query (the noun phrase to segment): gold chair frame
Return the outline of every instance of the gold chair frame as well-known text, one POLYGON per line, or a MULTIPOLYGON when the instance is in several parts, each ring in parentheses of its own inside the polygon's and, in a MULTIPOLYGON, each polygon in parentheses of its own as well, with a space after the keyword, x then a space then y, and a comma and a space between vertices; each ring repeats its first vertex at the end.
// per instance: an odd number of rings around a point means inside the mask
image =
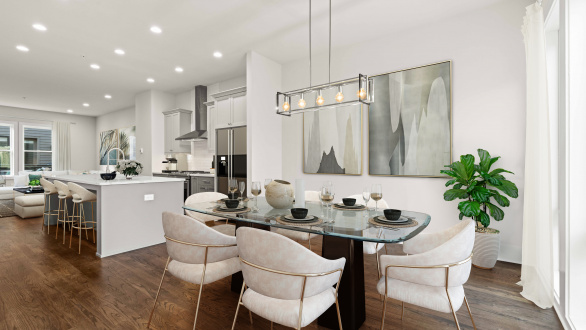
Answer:
MULTIPOLYGON (((381 325, 381 330, 384 329, 384 324, 386 311, 386 307, 388 298, 388 282, 386 278, 388 277, 388 269, 392 267, 403 268, 433 269, 438 268, 445 268, 445 289, 448 300, 452 314, 458 329, 459 330, 461 329, 455 312, 452 304, 450 296, 448 290, 449 271, 450 267, 461 265, 471 260, 473 253, 470 256, 463 260, 455 263, 449 264, 428 266, 406 265, 387 265, 385 268, 385 295, 384 299, 382 316, 381 325)), ((465 303, 474 328, 476 330, 476 328, 466 296, 464 295, 464 301, 465 303)), ((402 307, 401 320, 403 320, 404 310, 404 303, 405 302, 401 301, 402 307)))
POLYGON ((58 238, 59 224, 59 223, 63 223, 63 244, 65 244, 66 236, 65 229, 66 231, 66 226, 68 223, 71 231, 72 229, 71 227, 74 221, 72 217, 69 214, 67 203, 67 200, 72 198, 70 197, 68 198, 59 198, 59 204, 57 212, 57 220, 56 239, 58 238), (63 215, 63 219, 60 219, 60 215, 63 215))
MULTIPOLYGON (((174 239, 169 237, 165 235, 164 237, 168 240, 177 243, 192 246, 200 247, 204 247, 205 251, 203 267, 201 280, 199 286, 200 286, 196 308, 194 323, 193 329, 195 330, 200 302, 203 289, 208 255, 209 248, 219 248, 232 247, 237 245, 235 244, 221 245, 203 244, 186 242, 174 239)), ((149 328, 154 312, 165 275, 168 269, 168 265, 172 258, 169 256, 166 263, 162 277, 160 282, 152 309, 149 318, 149 320, 147 324, 147 328, 149 328)))
POLYGON ((43 193, 44 195, 44 203, 42 227, 42 231, 44 231, 45 223, 44 225, 45 217, 47 217, 47 234, 50 234, 50 222, 51 216, 57 216, 58 218, 58 210, 56 213, 55 210, 51 210, 51 197, 52 195, 56 195, 56 193, 43 193))
POLYGON ((94 217, 94 205, 95 201, 74 202, 73 209, 73 215, 71 215, 72 222, 71 226, 70 235, 70 243, 69 248, 71 248, 72 244, 73 229, 78 229, 78 235, 79 243, 78 254, 82 253, 81 252, 81 241, 82 239, 81 234, 81 230, 85 230, 86 236, 86 240, 90 240, 89 239, 87 231, 92 228, 93 238, 93 242, 96 243, 95 230, 95 226, 98 224, 94 217), (92 210, 91 213, 92 217, 92 221, 86 221, 85 212, 83 204, 90 202, 92 210), (77 226, 75 222, 75 218, 78 218, 77 226), (87 224, 92 224, 92 227, 88 227, 87 224), (77 207, 77 216, 76 213, 76 205, 77 207))
MULTIPOLYGON (((332 274, 336 272, 340 272, 338 281, 336 285, 335 294, 335 302, 337 313, 340 330, 342 329, 342 325, 339 308, 338 299, 338 292, 339 286, 343 271, 343 269, 335 269, 335 270, 323 273, 298 273, 286 272, 272 269, 257 265, 243 259, 239 257, 240 261, 245 264, 258 269, 276 274, 292 276, 303 277, 303 283, 300 298, 300 302, 298 322, 297 330, 301 329, 302 314, 303 308, 303 304, 306 282, 308 277, 317 277, 324 276, 332 274)), ((243 283, 236 311, 232 327, 232 330, 234 330, 240 306, 244 304, 242 302, 242 298, 245 288, 246 284, 244 281, 243 283)), ((271 330, 273 327, 273 323, 271 320, 271 330)), ((252 322, 252 315, 251 317, 251 324, 252 322)))

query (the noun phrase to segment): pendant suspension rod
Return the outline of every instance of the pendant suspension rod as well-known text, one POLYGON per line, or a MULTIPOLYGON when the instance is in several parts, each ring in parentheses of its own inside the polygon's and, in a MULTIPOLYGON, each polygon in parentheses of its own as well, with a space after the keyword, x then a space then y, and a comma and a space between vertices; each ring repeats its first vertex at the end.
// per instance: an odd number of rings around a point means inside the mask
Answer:
POLYGON ((312 87, 312 62, 311 39, 311 4, 312 0, 309 0, 309 86, 312 87))
POLYGON ((328 82, 331 83, 331 38, 332 40, 331 33, 332 28, 331 23, 332 3, 332 2, 333 1, 329 0, 329 58, 328 77, 328 82))

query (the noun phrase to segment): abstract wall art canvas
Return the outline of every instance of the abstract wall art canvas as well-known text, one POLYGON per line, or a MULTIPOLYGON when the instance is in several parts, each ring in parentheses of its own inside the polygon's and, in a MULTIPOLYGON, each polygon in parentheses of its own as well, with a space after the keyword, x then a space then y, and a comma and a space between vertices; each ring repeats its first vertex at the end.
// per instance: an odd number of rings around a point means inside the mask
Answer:
POLYGON ((119 148, 124 151, 124 156, 126 160, 136 160, 136 126, 129 127, 123 128, 118 129, 118 134, 119 148))
POLYGON ((117 150, 111 150, 118 146, 118 137, 117 130, 108 130, 100 133, 100 149, 99 153, 100 165, 108 165, 108 154, 110 154, 110 165, 115 165, 117 158, 117 150))
POLYGON ((442 177, 440 171, 446 165, 451 163, 452 157, 451 143, 452 137, 451 60, 410 69, 374 76, 374 90, 375 100, 369 107, 369 175, 376 175, 442 177))
POLYGON ((118 147, 124 151, 124 158, 127 160, 136 160, 136 126, 131 126, 131 127, 109 130, 104 131, 100 133, 100 154, 99 152, 100 165, 107 165, 108 161, 108 152, 110 155, 110 165, 117 165, 117 159, 122 159, 122 156, 119 150, 111 150, 118 147))
POLYGON ((313 174, 335 174, 362 175, 362 110, 361 105, 354 105, 304 113, 303 118, 303 137, 304 151, 303 158, 304 173, 313 174))

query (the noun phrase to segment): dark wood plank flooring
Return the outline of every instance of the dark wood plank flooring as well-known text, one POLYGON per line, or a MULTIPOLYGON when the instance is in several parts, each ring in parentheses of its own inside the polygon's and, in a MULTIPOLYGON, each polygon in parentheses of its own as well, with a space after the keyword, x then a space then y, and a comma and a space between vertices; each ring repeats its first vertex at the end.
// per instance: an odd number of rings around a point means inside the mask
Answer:
MULTIPOLYGON (((55 227, 51 227, 51 235, 41 232, 41 219, 21 219, 17 217, 0 218, 0 329, 128 329, 145 328, 167 256, 166 249, 163 244, 102 259, 95 257, 95 245, 83 239, 81 256, 77 252, 77 237, 73 238, 74 248, 68 248, 69 236, 63 246, 61 232, 59 239, 55 240, 55 227)), ((465 288, 478 329, 563 329, 553 309, 542 310, 519 295, 521 288, 516 285, 520 275, 520 265, 498 262, 496 268, 490 271, 473 268, 471 276, 465 288)), ((151 327, 169 329, 192 329, 198 287, 167 275, 151 327)), ((230 291, 230 278, 204 286, 198 321, 198 329, 230 329, 239 295, 230 291)), ((406 305, 405 320, 400 320, 401 306, 398 301, 390 301, 385 321, 386 329, 454 329, 455 325, 451 315, 406 305)), ((366 255, 365 260, 366 294, 366 320, 362 329, 376 329, 380 327, 381 303, 375 289, 376 280, 376 263, 374 255, 366 255)), ((247 310, 242 308, 237 321, 237 329, 270 329, 270 322, 254 315, 254 323, 250 325, 247 310)), ((463 329, 472 329, 471 322, 464 307, 457 314, 463 329)), ((321 250, 321 239, 315 239, 312 243, 314 252, 321 250)), ((307 328, 318 328, 315 322, 307 328)), ((397 251, 401 247, 390 247, 397 251)), ((274 329, 285 329, 276 325, 274 329)))

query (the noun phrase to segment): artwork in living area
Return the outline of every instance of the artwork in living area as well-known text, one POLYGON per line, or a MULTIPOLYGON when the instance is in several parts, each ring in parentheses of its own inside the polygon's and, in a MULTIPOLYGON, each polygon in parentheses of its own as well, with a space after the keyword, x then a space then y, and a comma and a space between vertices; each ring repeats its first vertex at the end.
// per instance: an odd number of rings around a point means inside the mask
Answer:
POLYGON ((451 148, 452 109, 451 104, 451 61, 447 61, 420 67, 374 76, 375 101, 369 107, 369 174, 374 175, 424 176, 442 176, 439 171, 452 161, 451 148))
POLYGON ((360 104, 305 113, 303 117, 304 167, 304 173, 362 175, 362 110, 360 104))
POLYGON ((108 152, 110 155, 110 165, 116 165, 118 158, 122 159, 122 155, 119 155, 120 150, 111 150, 118 147, 124 151, 124 158, 127 160, 136 160, 136 126, 129 127, 104 131, 100 133, 100 151, 99 155, 100 159, 100 165, 107 165, 108 152))

